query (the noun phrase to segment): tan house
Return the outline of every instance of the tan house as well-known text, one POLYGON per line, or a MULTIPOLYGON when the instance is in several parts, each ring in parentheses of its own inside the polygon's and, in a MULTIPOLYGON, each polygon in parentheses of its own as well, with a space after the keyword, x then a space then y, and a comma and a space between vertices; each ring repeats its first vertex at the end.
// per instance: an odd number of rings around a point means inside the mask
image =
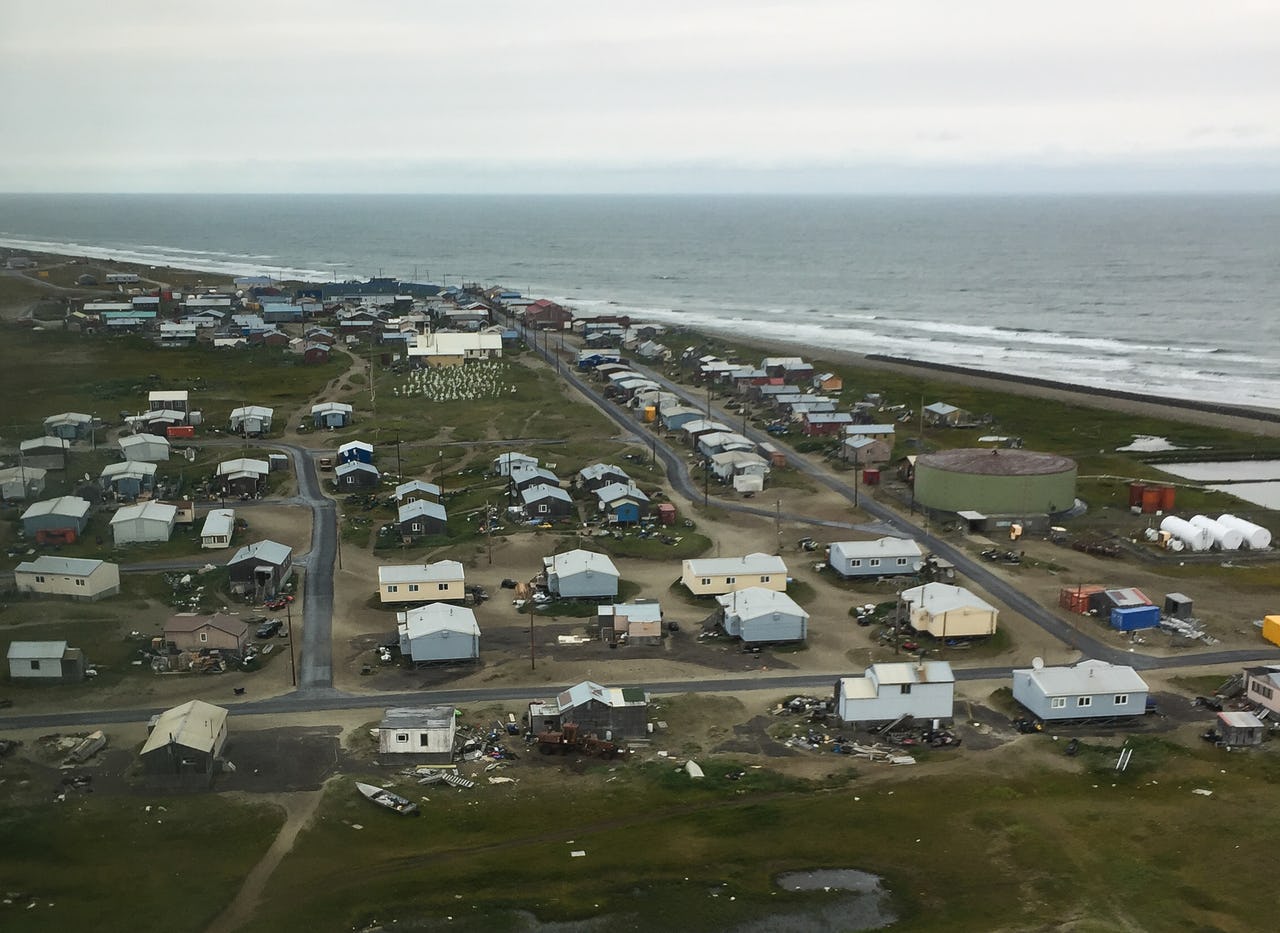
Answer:
POLYGON ((465 577, 463 565, 459 561, 443 560, 430 564, 400 565, 385 565, 379 567, 379 598, 382 603, 461 601, 465 599, 465 577))
POLYGON ((787 568, 781 557, 759 553, 752 553, 743 557, 729 558, 692 559, 684 560, 681 581, 688 590, 695 595, 719 595, 750 587, 760 587, 785 593, 787 582, 787 568))
POLYGON ((996 608, 962 587, 943 583, 933 582, 901 592, 901 599, 906 608, 908 621, 917 632, 926 632, 938 638, 984 636, 993 634, 997 628, 998 612, 996 608))
POLYGON ((1280 715, 1280 665, 1265 665, 1244 669, 1244 696, 1249 702, 1269 711, 1271 715, 1280 715))
POLYGON ((250 642, 250 630, 248 624, 235 617, 218 613, 210 616, 191 614, 181 614, 170 617, 164 625, 164 640, 176 650, 197 652, 206 649, 215 649, 236 654, 242 653, 250 642))
POLYGON ((120 593, 119 565, 92 559, 67 558, 44 555, 33 560, 21 563, 14 570, 15 588, 21 592, 91 601, 120 593))

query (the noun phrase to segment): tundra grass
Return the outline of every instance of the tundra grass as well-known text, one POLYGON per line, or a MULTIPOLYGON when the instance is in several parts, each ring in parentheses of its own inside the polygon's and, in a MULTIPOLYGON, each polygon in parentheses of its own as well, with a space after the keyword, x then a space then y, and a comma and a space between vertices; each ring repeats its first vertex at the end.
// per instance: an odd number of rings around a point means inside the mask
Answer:
MULTIPOLYGON (((513 911, 526 910, 543 922, 597 920, 629 929, 729 930, 754 919, 822 906, 838 895, 793 895, 776 890, 772 878, 781 871, 853 867, 881 875, 899 920, 893 928, 908 931, 1044 929, 1069 921, 1076 929, 1169 931, 1191 929, 1242 931, 1270 928, 1269 866, 1239 849, 1242 840, 1271 837, 1280 827, 1280 816, 1271 804, 1280 782, 1274 754, 1233 755, 1225 772, 1218 750, 1190 750, 1160 742, 1139 742, 1129 774, 1111 770, 1114 749, 1091 749, 1068 766, 983 775, 923 774, 898 781, 848 784, 841 776, 811 784, 749 769, 739 781, 727 779, 740 766, 729 760, 702 761, 708 778, 694 783, 671 764, 575 767, 558 763, 556 806, 517 785, 464 793, 431 789, 422 803, 425 819, 411 821, 379 813, 356 796, 348 781, 334 782, 319 815, 271 881, 267 904, 248 929, 291 931, 323 927, 362 928, 376 919, 385 928, 516 929, 513 911), (1213 797, 1194 796, 1195 787, 1213 791, 1213 797)), ((423 789, 405 785, 399 789, 420 798, 423 789)))

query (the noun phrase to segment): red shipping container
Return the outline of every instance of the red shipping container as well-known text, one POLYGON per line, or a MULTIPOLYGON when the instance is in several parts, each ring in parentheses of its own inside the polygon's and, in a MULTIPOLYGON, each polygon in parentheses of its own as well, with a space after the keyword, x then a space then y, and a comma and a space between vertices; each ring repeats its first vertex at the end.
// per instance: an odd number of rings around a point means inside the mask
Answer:
POLYGON ((176 438, 194 438, 194 427, 189 425, 183 425, 181 426, 170 426, 166 428, 166 436, 171 439, 176 438))

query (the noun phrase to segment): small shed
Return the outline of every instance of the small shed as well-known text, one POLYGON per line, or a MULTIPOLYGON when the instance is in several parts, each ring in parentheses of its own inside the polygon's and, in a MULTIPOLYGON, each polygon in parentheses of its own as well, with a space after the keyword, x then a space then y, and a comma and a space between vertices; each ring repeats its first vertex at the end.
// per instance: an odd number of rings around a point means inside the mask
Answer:
POLYGON ((1266 727, 1261 719, 1250 711, 1222 711, 1217 714, 1217 731, 1221 737, 1221 744, 1228 746, 1255 746, 1261 744, 1266 727))
POLYGON ((1191 598, 1181 593, 1170 593, 1165 595, 1163 612, 1167 617, 1179 619, 1189 619, 1193 617, 1193 602, 1191 598))
POLYGON ((455 706, 436 706, 432 707, 400 707, 387 709, 378 727, 378 750, 380 755, 394 755, 398 761, 427 764, 447 764, 453 761, 457 717, 455 706))
POLYGON ((83 679, 85 668, 84 656, 81 649, 69 647, 67 641, 12 641, 9 646, 7 656, 10 678, 21 681, 51 683, 58 682, 75 682, 83 679))

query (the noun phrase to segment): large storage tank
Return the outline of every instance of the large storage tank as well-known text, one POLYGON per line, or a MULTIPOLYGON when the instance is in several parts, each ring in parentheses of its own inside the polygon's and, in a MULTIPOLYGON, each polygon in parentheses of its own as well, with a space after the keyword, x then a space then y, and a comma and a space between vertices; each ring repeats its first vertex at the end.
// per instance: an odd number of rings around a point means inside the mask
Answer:
POLYGON ((1193 551, 1204 551, 1209 549, 1212 543, 1212 537, 1207 530, 1175 516, 1165 516, 1160 525, 1160 529, 1170 534, 1193 551))
POLYGON ((1263 527, 1230 514, 1222 514, 1217 521, 1222 525, 1239 531, 1243 537, 1244 545, 1251 549, 1264 549, 1270 546, 1272 539, 1272 535, 1270 531, 1263 527))
POLYGON ((1204 515, 1196 515, 1189 519, 1190 523, 1202 528, 1209 532, 1214 544, 1221 550, 1235 550, 1240 548, 1243 542, 1242 532, 1224 525, 1204 515))
POLYGON ((1075 504, 1076 462, 1064 456, 1019 449, 962 448, 921 455, 916 459, 914 488, 916 501, 929 508, 954 512, 972 510, 995 515, 1053 514, 1069 510, 1075 504))

